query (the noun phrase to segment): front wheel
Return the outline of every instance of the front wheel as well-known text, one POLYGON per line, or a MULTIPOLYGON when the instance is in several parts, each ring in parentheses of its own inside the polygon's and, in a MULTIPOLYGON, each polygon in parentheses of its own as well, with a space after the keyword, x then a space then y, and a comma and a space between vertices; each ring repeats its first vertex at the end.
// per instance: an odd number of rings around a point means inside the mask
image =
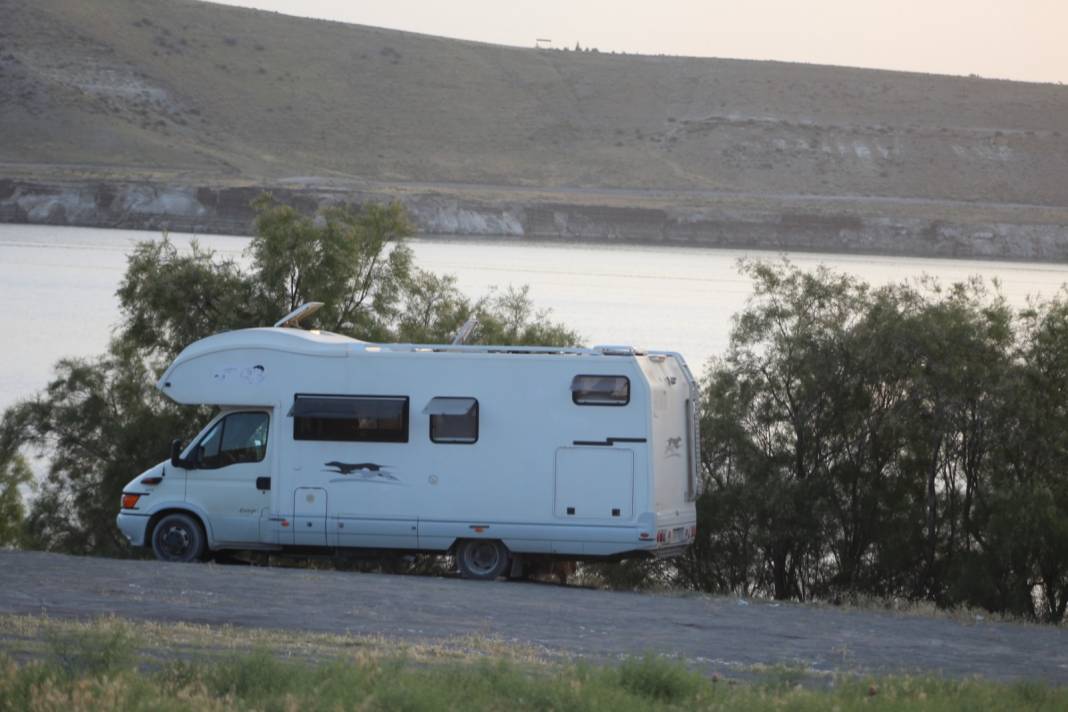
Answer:
POLYGON ((205 537, 200 524, 187 514, 175 513, 163 517, 156 525, 152 534, 152 548, 158 560, 170 562, 192 562, 202 558, 205 548, 205 537))
POLYGON ((456 556, 459 572, 463 578, 482 580, 493 580, 503 575, 507 570, 510 564, 510 553, 503 543, 497 540, 464 540, 458 545, 456 556))

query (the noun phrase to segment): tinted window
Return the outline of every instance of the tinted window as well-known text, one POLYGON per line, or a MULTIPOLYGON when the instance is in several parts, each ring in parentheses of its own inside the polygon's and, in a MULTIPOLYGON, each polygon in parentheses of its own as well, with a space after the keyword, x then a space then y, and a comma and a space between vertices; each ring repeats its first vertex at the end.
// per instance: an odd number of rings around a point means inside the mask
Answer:
POLYGON ((408 442, 408 398, 399 396, 362 396, 296 395, 291 413, 294 419, 294 440, 331 441, 408 442))
POLYGON ((580 405, 610 405, 621 406, 629 403, 630 389, 629 379, 625 376, 579 375, 574 377, 571 386, 573 402, 580 405))
POLYGON ((477 399, 472 398, 439 397, 433 398, 425 411, 430 415, 430 439, 436 443, 475 443, 478 439, 479 411, 477 399))
POLYGON ((219 420, 201 440, 197 449, 196 458, 198 466, 205 468, 219 467, 219 454, 222 438, 223 420, 219 420))
POLYGON ((196 452, 197 466, 202 469, 215 469, 233 464, 259 462, 265 458, 269 425, 269 417, 266 413, 256 412, 232 413, 221 420, 201 439, 196 452))

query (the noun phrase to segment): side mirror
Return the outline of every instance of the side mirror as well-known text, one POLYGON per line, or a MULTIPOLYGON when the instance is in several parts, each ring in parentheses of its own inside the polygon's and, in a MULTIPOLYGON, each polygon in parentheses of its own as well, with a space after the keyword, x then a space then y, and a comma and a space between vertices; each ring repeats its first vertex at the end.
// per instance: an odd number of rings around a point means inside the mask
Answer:
POLYGON ((189 463, 181 459, 182 443, 181 439, 174 439, 171 444, 170 462, 173 468, 187 468, 189 463))

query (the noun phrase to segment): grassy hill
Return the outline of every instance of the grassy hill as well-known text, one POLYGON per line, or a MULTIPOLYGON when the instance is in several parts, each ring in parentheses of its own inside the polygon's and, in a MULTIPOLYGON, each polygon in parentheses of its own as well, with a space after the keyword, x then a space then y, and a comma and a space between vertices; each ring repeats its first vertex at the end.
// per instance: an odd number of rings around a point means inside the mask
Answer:
MULTIPOLYGON (((1064 225, 1068 200, 1068 88, 1061 86, 768 62, 645 56, 514 48, 307 19, 188 0, 0 0, 0 177, 66 177, 181 181, 195 185, 400 186, 416 183, 429 190, 462 193, 476 185, 541 192, 569 201, 615 201, 700 205, 725 195, 773 203, 818 197, 864 203, 867 215, 919 210, 927 221, 938 218, 923 201, 959 201, 991 205, 1048 206, 1037 222, 1064 225)), ((1021 222, 1019 215, 992 222, 1021 222)))

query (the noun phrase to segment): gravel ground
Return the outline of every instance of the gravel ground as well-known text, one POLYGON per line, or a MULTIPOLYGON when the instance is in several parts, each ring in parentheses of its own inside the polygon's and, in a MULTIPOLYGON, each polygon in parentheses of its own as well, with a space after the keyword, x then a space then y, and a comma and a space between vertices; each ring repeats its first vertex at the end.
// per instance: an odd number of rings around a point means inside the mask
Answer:
POLYGON ((549 653, 606 660, 652 652, 681 656, 705 671, 741 675, 759 666, 788 665, 813 672, 930 673, 1006 680, 1038 679, 1068 684, 1068 636, 1062 628, 980 621, 969 623, 934 617, 738 600, 733 598, 608 592, 543 584, 506 582, 485 583, 453 579, 290 569, 191 565, 68 556, 35 552, 0 551, 0 614, 44 614, 56 618, 82 618, 113 614, 133 619, 389 636, 409 641, 431 641, 472 634, 543 647, 549 653))

